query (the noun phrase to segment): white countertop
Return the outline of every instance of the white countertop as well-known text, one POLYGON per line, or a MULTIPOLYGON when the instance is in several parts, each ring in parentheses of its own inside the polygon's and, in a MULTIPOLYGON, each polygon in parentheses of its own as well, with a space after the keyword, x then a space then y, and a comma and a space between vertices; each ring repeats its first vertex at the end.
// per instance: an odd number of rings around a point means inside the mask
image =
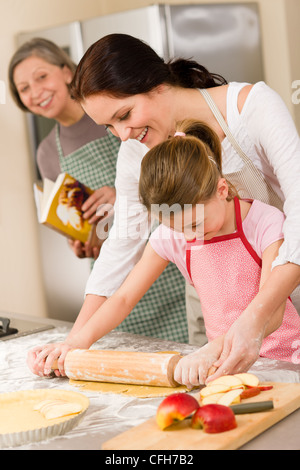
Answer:
MULTIPOLYGON (((157 407, 162 398, 138 399, 122 395, 102 394, 95 392, 82 391, 77 387, 70 386, 68 378, 41 378, 32 374, 26 364, 27 350, 39 344, 63 341, 72 325, 48 319, 41 320, 56 327, 53 329, 5 341, 0 341, 0 393, 46 388, 52 388, 76 391, 86 394, 90 401, 90 405, 84 417, 78 426, 64 435, 55 437, 49 440, 22 446, 16 449, 23 450, 100 450, 103 443, 118 434, 125 431, 131 427, 139 424, 155 415, 157 407)), ((268 450, 279 449, 300 449, 300 409, 299 409, 247 444, 241 449, 264 449, 268 450)), ((93 348, 143 351, 176 350, 184 354, 194 351, 197 347, 189 345, 117 332, 112 332, 96 343, 93 348)), ((251 369, 262 381, 287 382, 300 383, 300 365, 281 362, 260 358, 251 369)))

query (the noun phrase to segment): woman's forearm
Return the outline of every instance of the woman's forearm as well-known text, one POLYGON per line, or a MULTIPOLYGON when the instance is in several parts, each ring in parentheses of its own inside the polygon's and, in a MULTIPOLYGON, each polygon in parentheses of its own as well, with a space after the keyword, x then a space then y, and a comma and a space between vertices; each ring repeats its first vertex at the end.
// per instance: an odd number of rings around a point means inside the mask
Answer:
POLYGON ((259 323, 265 327, 264 338, 274 331, 281 325, 285 308, 286 301, 291 294, 300 283, 300 266, 292 263, 286 263, 288 264, 278 266, 274 268, 256 296, 249 306, 253 314, 259 323))

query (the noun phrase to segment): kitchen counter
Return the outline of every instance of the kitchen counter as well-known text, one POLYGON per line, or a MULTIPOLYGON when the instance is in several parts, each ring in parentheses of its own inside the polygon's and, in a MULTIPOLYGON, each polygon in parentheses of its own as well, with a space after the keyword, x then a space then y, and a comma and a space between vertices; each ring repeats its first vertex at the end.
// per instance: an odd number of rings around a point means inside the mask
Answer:
MULTIPOLYGON (((41 378, 32 374, 28 368, 26 362, 27 351, 38 344, 63 341, 72 326, 70 323, 38 318, 39 322, 55 326, 54 328, 25 336, 15 338, 0 342, 0 393, 12 392, 22 390, 47 388, 77 391, 85 394, 90 399, 90 405, 84 417, 78 426, 64 435, 55 437, 49 440, 18 447, 19 450, 100 450, 104 442, 155 415, 157 407, 163 398, 139 399, 122 395, 100 394, 96 392, 82 391, 77 387, 70 386, 68 378, 41 378)), ((242 447, 243 450, 300 450, 300 409, 299 409, 242 447)), ((119 332, 112 332, 101 339, 92 347, 96 349, 108 349, 129 350, 151 352, 162 350, 176 350, 183 354, 187 354, 197 349, 197 346, 177 343, 119 332)), ((292 364, 261 358, 252 366, 251 371, 257 375, 261 381, 288 382, 300 383, 300 376, 299 353, 297 364, 292 364)))

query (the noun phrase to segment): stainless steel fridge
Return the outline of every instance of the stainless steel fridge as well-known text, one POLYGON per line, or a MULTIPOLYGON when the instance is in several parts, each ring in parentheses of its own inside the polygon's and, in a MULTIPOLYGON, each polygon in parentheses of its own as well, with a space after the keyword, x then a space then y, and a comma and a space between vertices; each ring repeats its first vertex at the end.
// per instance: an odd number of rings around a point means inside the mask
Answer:
MULTIPOLYGON (((175 5, 155 5, 76 22, 51 28, 21 33, 18 38, 19 45, 35 36, 45 37, 55 42, 69 53, 76 63, 89 46, 100 38, 108 34, 117 32, 130 34, 147 42, 159 55, 167 60, 175 57, 194 58, 212 72, 223 75, 228 81, 237 81, 256 82, 264 79, 262 56, 259 10, 255 2, 243 3, 175 5)), ((78 260, 69 249, 64 238, 44 227, 40 227, 42 257, 47 299, 50 316, 56 318, 74 320, 82 303, 84 288, 89 272, 89 263, 84 260, 78 260), (59 263, 60 269, 56 269, 59 263)), ((41 140, 52 128, 54 122, 28 115, 28 131, 32 146, 32 154, 34 159, 37 146, 41 140)))
POLYGON ((100 38, 110 33, 115 32, 130 34, 144 40, 154 48, 158 54, 168 60, 177 57, 192 58, 198 61, 212 72, 221 74, 229 81, 239 81, 256 82, 263 79, 263 70, 260 26, 258 5, 254 2, 244 3, 176 5, 153 5, 148 7, 95 18, 82 22, 81 26, 83 46, 84 50, 100 38))

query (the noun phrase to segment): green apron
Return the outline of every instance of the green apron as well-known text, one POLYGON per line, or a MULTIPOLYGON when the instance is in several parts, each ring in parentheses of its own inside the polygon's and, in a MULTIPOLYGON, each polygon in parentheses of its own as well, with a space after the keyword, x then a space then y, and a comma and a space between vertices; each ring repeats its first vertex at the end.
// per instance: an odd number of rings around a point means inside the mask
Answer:
MULTIPOLYGON (((181 342, 188 342, 188 333, 185 302, 185 281, 178 268, 171 262, 166 269, 124 321, 115 330, 181 342)), ((59 126, 56 125, 56 141, 59 157, 61 171, 66 172, 88 186, 92 189, 97 189, 103 186, 114 186, 116 174, 116 165, 120 141, 111 134, 88 143, 67 156, 63 155, 59 134, 59 126)))

